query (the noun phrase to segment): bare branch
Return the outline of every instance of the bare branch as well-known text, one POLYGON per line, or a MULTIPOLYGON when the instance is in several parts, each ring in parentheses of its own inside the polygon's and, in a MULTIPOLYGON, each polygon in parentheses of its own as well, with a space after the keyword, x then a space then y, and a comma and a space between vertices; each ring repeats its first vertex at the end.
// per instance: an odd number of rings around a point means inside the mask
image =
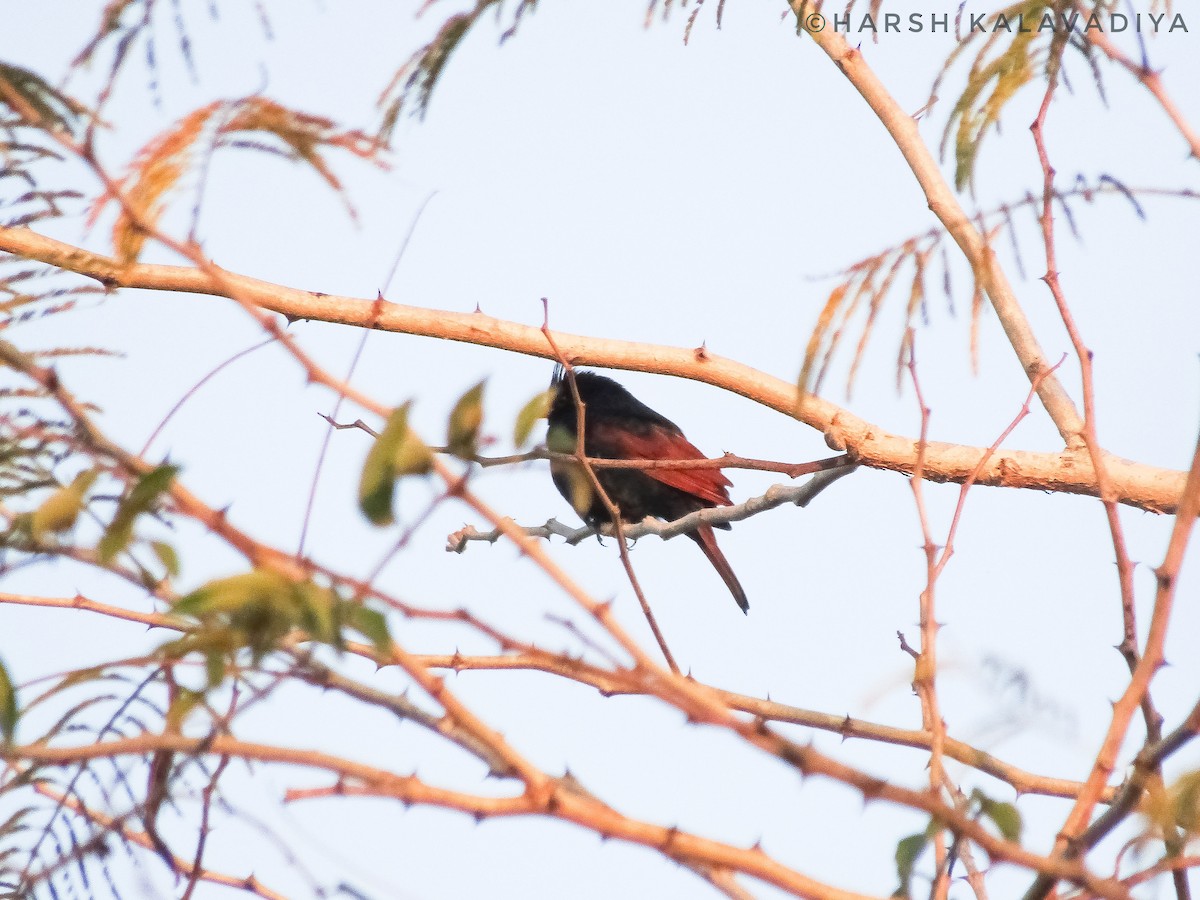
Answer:
MULTIPOLYGON (((553 359, 540 328, 495 319, 478 312, 466 314, 321 294, 279 286, 209 267, 221 277, 201 268, 119 263, 111 259, 22 229, 0 228, 0 249, 97 279, 110 286, 167 290, 236 297, 295 319, 310 319, 473 343, 553 359)), ((886 431, 819 397, 808 395, 801 401, 796 385, 707 352, 700 358, 693 350, 555 333, 563 355, 577 365, 586 364, 685 377, 737 393, 818 429, 832 448, 849 452, 860 465, 908 473, 916 466, 916 441, 886 431)), ((978 484, 1093 495, 1100 493, 1089 456, 1079 448, 1055 454, 1008 451, 996 452, 976 479, 978 484)), ((1154 512, 1174 512, 1182 493, 1186 474, 1105 456, 1118 502, 1154 512)), ((936 482, 963 482, 975 468, 986 449, 930 441, 925 453, 924 478, 936 482)), ((1049 365, 1041 357, 1030 379, 1049 365)), ((1039 394, 1045 403, 1047 390, 1044 383, 1039 394)))

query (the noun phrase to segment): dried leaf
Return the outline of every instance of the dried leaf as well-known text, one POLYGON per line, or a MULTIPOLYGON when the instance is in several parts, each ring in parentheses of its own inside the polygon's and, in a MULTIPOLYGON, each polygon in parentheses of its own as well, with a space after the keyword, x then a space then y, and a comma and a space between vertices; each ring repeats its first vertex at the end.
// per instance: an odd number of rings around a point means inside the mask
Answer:
MULTIPOLYGON (((247 146, 244 136, 251 133, 266 135, 280 142, 289 157, 306 162, 331 188, 341 194, 343 187, 320 152, 334 147, 377 162, 383 145, 358 131, 340 131, 331 119, 301 113, 264 97, 254 96, 230 102, 215 102, 194 111, 142 148, 119 187, 123 199, 113 229, 114 250, 122 262, 137 260, 148 236, 157 226, 165 207, 167 197, 199 160, 223 146, 247 146)), ((95 203, 88 218, 93 222, 114 196, 108 192, 95 203)))

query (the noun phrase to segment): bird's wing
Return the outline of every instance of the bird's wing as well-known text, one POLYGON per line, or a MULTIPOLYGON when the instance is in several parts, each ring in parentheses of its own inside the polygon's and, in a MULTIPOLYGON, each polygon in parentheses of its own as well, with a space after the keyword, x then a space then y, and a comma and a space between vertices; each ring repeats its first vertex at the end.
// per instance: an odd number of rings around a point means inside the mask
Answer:
MULTIPOLYGON (((680 433, 657 424, 639 423, 637 430, 614 424, 597 422, 588 424, 589 453, 602 458, 640 460, 682 460, 705 459, 704 455, 680 433)), ((698 498, 714 506, 731 506, 727 488, 732 484, 718 468, 674 469, 661 469, 649 468, 641 470, 647 476, 698 498)))

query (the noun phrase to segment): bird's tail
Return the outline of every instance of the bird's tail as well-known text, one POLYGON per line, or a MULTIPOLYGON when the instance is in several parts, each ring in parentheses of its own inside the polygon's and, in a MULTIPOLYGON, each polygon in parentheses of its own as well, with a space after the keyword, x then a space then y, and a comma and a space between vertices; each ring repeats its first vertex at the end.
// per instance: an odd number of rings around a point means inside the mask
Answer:
POLYGON ((707 524, 702 524, 694 531, 687 534, 696 542, 722 578, 729 589, 735 600, 744 613, 748 613, 748 600, 745 593, 729 563, 718 546, 712 527, 707 524))

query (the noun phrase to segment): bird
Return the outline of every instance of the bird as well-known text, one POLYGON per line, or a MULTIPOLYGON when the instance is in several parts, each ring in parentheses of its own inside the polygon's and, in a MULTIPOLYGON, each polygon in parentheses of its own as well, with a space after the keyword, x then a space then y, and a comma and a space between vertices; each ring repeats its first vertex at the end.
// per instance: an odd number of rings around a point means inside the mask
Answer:
MULTIPOLYGON (((689 441, 677 425, 640 401, 615 380, 590 371, 577 371, 573 378, 584 408, 584 455, 591 458, 641 460, 703 460, 706 456, 689 441)), ((624 469, 602 467, 593 469, 597 480, 626 523, 637 523, 648 516, 671 521, 702 509, 732 505, 728 491, 731 481, 717 468, 671 469, 662 468, 624 469)), ((554 485, 580 517, 593 528, 612 522, 612 516, 580 462, 553 458, 549 464, 554 485)), ((561 365, 555 367, 548 410, 547 449, 554 453, 575 454, 578 447, 578 410, 570 382, 561 365)), ((729 524, 701 524, 686 535, 697 543, 725 583, 741 610, 748 614, 747 596, 715 538, 713 527, 729 530, 729 524)))

